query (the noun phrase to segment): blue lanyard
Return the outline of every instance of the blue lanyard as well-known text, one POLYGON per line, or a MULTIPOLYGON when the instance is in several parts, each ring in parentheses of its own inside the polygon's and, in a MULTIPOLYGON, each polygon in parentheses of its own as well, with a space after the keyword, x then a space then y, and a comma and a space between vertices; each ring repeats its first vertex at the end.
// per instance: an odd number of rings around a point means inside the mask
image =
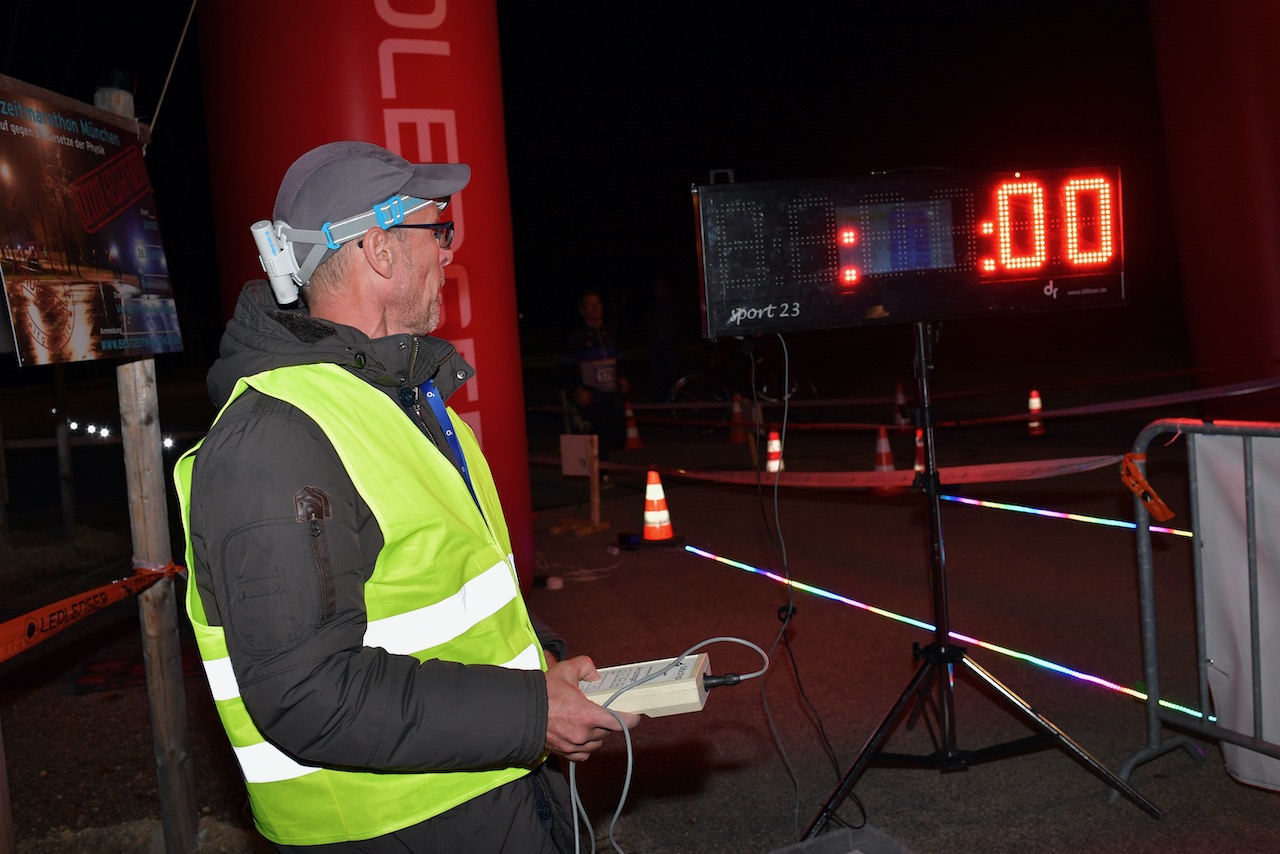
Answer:
POLYGON ((444 432, 447 441, 474 501, 479 509, 480 504, 473 488, 465 455, 443 400, 432 380, 428 379, 420 387, 444 432))

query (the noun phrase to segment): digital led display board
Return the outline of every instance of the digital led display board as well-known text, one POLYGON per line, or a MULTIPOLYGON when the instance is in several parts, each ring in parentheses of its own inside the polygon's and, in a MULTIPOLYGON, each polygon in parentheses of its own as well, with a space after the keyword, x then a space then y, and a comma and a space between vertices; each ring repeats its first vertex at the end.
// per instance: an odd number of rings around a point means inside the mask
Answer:
POLYGON ((770 332, 951 319, 1122 305, 1127 301, 1124 285, 1120 171, 1114 167, 1081 168, 993 173, 966 173, 943 170, 872 175, 864 178, 820 181, 713 184, 693 187, 702 291, 703 333, 710 338, 770 332))

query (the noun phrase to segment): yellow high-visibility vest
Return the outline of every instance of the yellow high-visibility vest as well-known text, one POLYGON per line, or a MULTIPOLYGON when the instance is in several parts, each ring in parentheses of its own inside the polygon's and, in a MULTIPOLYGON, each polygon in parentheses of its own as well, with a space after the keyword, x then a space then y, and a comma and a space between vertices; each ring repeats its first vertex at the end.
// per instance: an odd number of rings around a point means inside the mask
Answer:
MULTIPOLYGON (((294 405, 312 418, 329 438, 359 493, 373 513, 386 541, 364 590, 368 623, 363 645, 413 657, 545 671, 545 661, 521 596, 507 529, 492 476, 470 428, 451 412, 470 470, 476 501, 458 471, 386 395, 334 364, 281 367, 238 381, 227 406, 249 387, 294 405)), ((268 839, 279 844, 306 845, 371 838, 421 822, 530 772, 526 767, 461 772, 379 773, 338 770, 302 764, 268 742, 253 722, 241 698, 221 625, 210 625, 197 590, 190 525, 191 472, 199 444, 177 461, 175 475, 185 531, 188 578, 186 605, 219 715, 242 768, 258 829, 268 839)))

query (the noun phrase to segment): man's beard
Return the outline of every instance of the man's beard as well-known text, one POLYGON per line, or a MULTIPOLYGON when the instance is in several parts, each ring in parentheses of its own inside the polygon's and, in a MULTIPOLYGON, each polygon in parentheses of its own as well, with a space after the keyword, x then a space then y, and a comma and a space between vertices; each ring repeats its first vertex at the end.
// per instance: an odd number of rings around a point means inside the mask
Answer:
POLYGON ((437 291, 436 296, 430 303, 424 325, 426 328, 417 334, 424 335, 431 335, 439 326, 442 318, 443 288, 443 282, 441 288, 437 291))
MULTIPOLYGON (((405 325, 414 335, 425 336, 432 334, 440 325, 442 313, 444 277, 442 274, 440 282, 434 298, 427 306, 425 312, 411 315, 411 320, 405 325)), ((410 281, 422 281, 421 274, 421 269, 416 260, 410 259, 406 272, 410 281)), ((409 300, 419 295, 414 293, 409 300)), ((421 287, 428 287, 424 282, 421 287)))

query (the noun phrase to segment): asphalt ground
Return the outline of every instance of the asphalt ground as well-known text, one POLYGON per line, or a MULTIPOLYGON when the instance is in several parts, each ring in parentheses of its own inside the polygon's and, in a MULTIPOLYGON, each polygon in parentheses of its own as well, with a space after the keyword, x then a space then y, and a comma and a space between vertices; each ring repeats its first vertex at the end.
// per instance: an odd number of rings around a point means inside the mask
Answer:
MULTIPOLYGON (((728 443, 726 432, 699 434, 639 418, 641 449, 614 452, 600 510, 605 531, 551 533, 590 511, 585 479, 562 476, 553 465, 533 468, 539 569, 529 605, 602 666, 671 657, 709 638, 741 638, 772 652, 772 667, 763 679, 713 690, 701 712, 648 720, 634 732, 629 787, 626 746, 617 742, 577 770, 578 788, 597 825, 608 827, 625 786, 625 807, 613 831, 624 851, 773 851, 796 843, 908 685, 917 666, 912 647, 932 642, 932 633, 827 595, 935 624, 927 502, 921 493, 734 486, 664 473, 662 487, 678 541, 825 592, 794 591, 769 577, 673 547, 617 548, 642 532, 646 469, 712 471, 751 468, 749 445, 728 443), (779 609, 791 607, 796 613, 782 639, 779 609)), ((1177 751, 1135 768, 1131 785, 1163 813, 1155 820, 1125 798, 1111 803, 1111 787, 1058 742, 1044 750, 945 772, 869 766, 827 828, 867 821, 899 846, 917 852, 1280 851, 1277 793, 1242 786, 1227 775, 1217 745, 1205 742, 1203 762, 1177 751)), ((940 518, 950 625, 956 631, 1129 687, 1141 687, 1142 662, 1133 530, 945 502, 940 518)), ((1127 696, 979 647, 968 654, 1111 773, 1146 743, 1143 705, 1127 696)), ((1020 423, 937 431, 939 467, 1122 454, 1155 417, 1193 417, 1195 406, 1054 421, 1036 438, 1020 423)), ((1188 539, 1162 534, 1155 539, 1163 695, 1195 705, 1194 620, 1188 539)), ((966 485, 943 493, 1109 519, 1133 520, 1133 500, 1113 464, 1093 471, 1046 479, 966 485)), ((1023 716, 962 667, 954 679, 956 746, 962 753, 1007 743, 1034 733, 1023 716)), ((796 426, 785 437, 785 471, 868 471, 876 463, 874 433, 830 433, 796 426)), ((1178 443, 1151 452, 1148 480, 1188 526, 1185 447, 1178 443)), ((923 718, 903 714, 882 750, 927 757, 936 750, 923 718)), ((709 648, 713 673, 759 670, 756 652, 719 641, 709 648)), ((897 468, 913 466, 914 436, 889 432, 897 468)), ((976 415, 982 404, 940 405, 938 419, 976 415)), ((844 413, 851 420, 891 420, 892 411, 844 413)))

